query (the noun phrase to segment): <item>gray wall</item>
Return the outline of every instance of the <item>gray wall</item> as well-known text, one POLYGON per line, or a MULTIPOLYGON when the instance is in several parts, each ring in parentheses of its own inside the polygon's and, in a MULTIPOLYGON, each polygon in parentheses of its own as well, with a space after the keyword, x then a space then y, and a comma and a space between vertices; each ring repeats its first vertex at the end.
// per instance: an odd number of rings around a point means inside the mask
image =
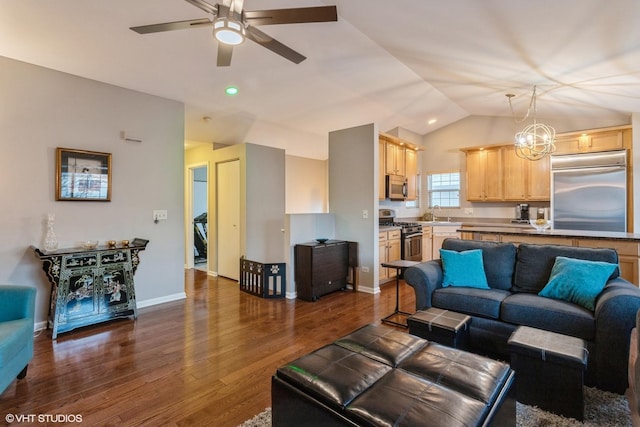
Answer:
POLYGON ((282 251, 284 242, 285 200, 285 150, 252 144, 246 144, 246 236, 247 240, 246 253, 247 259, 265 263, 276 262, 283 262, 285 256, 282 251))
POLYGON ((335 239, 358 242, 360 267, 358 289, 365 292, 378 293, 379 266, 378 229, 377 211, 378 207, 378 167, 379 157, 377 124, 369 124, 337 131, 329 132, 329 212, 335 214, 335 239), (368 214, 368 218, 363 218, 364 209, 368 214), (362 267, 368 268, 368 272, 362 271, 362 267))
POLYGON ((184 108, 181 103, 128 90, 6 58, 0 56, 0 197, 2 204, 0 211, 0 283, 32 286, 37 289, 36 321, 42 326, 48 311, 50 286, 39 262, 29 245, 42 246, 47 213, 56 213, 55 230, 61 247, 77 246, 80 241, 95 239, 100 241, 142 238, 150 240, 147 250, 141 253, 141 263, 135 276, 138 305, 143 306, 184 297, 184 215, 183 168, 184 108), (112 153, 112 202, 59 202, 54 199, 55 147, 60 147, 112 153), (167 209, 169 219, 154 225, 152 213, 156 209, 167 209), (120 137, 121 130, 142 139, 143 143, 126 143, 120 137))

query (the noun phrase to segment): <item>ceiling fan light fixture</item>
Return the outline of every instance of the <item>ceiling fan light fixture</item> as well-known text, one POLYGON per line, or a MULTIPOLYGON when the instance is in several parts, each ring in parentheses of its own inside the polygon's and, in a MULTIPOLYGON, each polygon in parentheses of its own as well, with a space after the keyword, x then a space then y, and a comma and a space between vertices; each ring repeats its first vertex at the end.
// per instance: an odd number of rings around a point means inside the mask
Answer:
POLYGON ((214 20, 213 28, 214 37, 220 42, 225 44, 234 46, 243 43, 245 40, 245 29, 241 22, 228 17, 219 17, 214 20))

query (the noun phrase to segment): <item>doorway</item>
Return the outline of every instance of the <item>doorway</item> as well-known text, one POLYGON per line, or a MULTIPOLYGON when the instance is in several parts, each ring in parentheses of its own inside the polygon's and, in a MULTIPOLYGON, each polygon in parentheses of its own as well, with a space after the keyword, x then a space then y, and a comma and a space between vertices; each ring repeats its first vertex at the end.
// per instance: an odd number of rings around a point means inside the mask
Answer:
POLYGON ((217 263, 218 275, 239 281, 240 249, 240 160, 233 160, 216 164, 216 189, 217 199, 216 208, 217 263))
POLYGON ((186 237, 186 247, 187 251, 186 258, 186 268, 196 268, 204 271, 208 271, 208 255, 211 250, 208 241, 208 225, 209 221, 208 208, 208 164, 202 164, 190 165, 188 168, 188 192, 189 198, 187 206, 186 237))

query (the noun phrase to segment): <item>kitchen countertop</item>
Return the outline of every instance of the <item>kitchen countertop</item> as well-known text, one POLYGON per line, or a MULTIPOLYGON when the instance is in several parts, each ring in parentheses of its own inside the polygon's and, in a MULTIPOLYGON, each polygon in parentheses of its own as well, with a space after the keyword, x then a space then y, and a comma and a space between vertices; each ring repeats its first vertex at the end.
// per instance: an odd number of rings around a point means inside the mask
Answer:
POLYGON ((382 232, 396 230, 401 230, 401 227, 399 226, 391 226, 385 225, 383 226, 379 226, 379 231, 382 232))
POLYGON ((439 221, 417 221, 418 223, 423 225, 424 226, 430 226, 434 227, 443 226, 452 226, 459 227, 463 225, 463 223, 461 222, 440 221, 439 221))
POLYGON ((636 233, 576 230, 551 229, 539 232, 530 226, 525 228, 518 226, 520 224, 515 224, 511 227, 505 226, 495 226, 495 223, 493 227, 477 226, 460 228, 458 231, 463 232, 470 232, 488 234, 500 234, 521 235, 542 236, 565 237, 590 238, 597 239, 615 240, 640 241, 640 234, 636 233))

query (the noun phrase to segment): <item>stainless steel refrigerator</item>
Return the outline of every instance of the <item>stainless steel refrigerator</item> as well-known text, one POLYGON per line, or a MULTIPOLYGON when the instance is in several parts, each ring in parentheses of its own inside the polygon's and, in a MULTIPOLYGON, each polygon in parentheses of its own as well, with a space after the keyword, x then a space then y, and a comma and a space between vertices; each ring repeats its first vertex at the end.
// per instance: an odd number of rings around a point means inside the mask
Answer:
POLYGON ((626 170, 627 164, 626 150, 595 153, 561 155, 551 156, 551 217, 554 229, 588 230, 625 232, 627 220, 627 192, 626 188, 627 176, 626 170))

